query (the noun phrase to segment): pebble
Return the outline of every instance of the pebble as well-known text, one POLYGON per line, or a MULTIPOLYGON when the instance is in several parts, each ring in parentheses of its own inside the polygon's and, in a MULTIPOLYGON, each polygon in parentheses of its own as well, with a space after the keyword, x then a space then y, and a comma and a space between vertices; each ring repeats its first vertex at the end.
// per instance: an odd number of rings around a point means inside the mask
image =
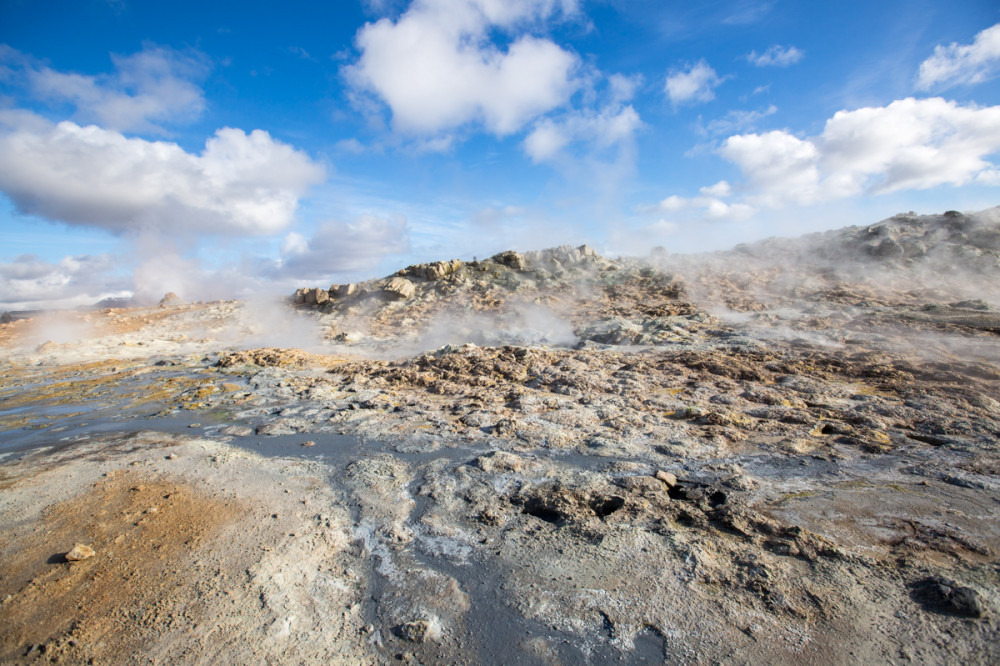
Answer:
POLYGON ((76 544, 72 550, 65 554, 65 559, 71 562, 84 560, 95 556, 95 551, 91 548, 82 544, 76 544))
POLYGON ((662 470, 658 470, 655 474, 655 478, 659 480, 664 483, 671 488, 677 486, 677 479, 675 475, 671 473, 662 470))

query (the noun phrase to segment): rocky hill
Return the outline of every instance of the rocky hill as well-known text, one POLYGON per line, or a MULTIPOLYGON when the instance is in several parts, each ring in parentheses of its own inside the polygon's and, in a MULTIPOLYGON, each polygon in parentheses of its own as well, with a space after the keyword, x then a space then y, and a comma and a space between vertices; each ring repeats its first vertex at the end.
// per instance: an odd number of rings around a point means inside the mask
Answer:
POLYGON ((468 342, 480 344, 546 344, 566 347, 585 343, 651 345, 676 343, 719 318, 745 317, 765 328, 779 322, 794 328, 827 330, 835 319, 882 316, 887 308, 908 309, 904 318, 909 325, 920 319, 932 327, 991 326, 988 301, 996 301, 1000 287, 1000 214, 995 210, 973 215, 951 212, 935 216, 899 215, 872 226, 847 228, 793 239, 771 239, 708 255, 671 255, 660 248, 644 259, 604 258, 587 246, 568 246, 526 253, 507 251, 481 261, 450 260, 407 267, 386 278, 361 283, 299 289, 291 299, 296 307, 317 312, 332 339, 346 344, 388 349, 398 343, 402 352, 468 342))

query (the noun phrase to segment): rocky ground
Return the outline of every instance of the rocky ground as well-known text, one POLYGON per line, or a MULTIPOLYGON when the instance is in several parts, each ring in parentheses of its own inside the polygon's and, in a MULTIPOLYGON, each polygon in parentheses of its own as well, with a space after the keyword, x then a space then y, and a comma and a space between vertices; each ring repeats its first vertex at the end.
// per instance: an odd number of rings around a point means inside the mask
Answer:
POLYGON ((775 239, 708 256, 675 256, 659 250, 645 260, 603 258, 586 246, 412 266, 380 281, 299 289, 288 305, 224 302, 68 313, 6 323, 0 329, 6 360, 0 362, 0 625, 0 662, 111 661, 422 663, 996 663, 1000 658, 1000 260, 1000 217, 994 209, 978 215, 898 216, 882 223, 789 240, 775 239), (94 556, 71 562, 76 544, 90 547, 94 556))

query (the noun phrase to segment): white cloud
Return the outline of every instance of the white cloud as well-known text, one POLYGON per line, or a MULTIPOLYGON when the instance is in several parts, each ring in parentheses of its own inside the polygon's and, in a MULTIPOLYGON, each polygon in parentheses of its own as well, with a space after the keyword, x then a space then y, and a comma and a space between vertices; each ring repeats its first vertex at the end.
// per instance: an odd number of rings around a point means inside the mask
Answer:
POLYGON ((629 143, 633 138, 634 134, 642 125, 639 115, 632 106, 611 105, 599 111, 578 111, 570 113, 558 121, 549 119, 539 122, 525 140, 523 146, 527 155, 536 163, 555 159, 570 142, 584 141, 598 150, 629 143))
POLYGON ((4 59, 19 61, 23 66, 28 85, 36 96, 44 100, 69 102, 77 108, 75 119, 85 122, 96 122, 105 128, 123 131, 163 133, 160 123, 193 120, 205 109, 204 93, 195 82, 204 78, 209 71, 208 58, 196 51, 182 52, 146 44, 143 51, 128 56, 110 55, 116 70, 114 74, 95 76, 59 72, 49 68, 35 65, 31 60, 11 50, 7 51, 4 59))
POLYGON ((754 127, 763 119, 776 113, 778 109, 774 104, 763 110, 731 110, 724 117, 713 120, 699 130, 704 133, 713 135, 728 134, 745 131, 754 127))
POLYGON ((935 47, 933 55, 920 64, 916 87, 920 90, 929 90, 935 87, 945 88, 961 84, 977 84, 995 76, 1000 68, 1000 23, 978 33, 972 44, 964 45, 953 43, 947 46, 939 45, 935 47))
POLYGON ((412 134, 436 134, 479 121, 490 131, 500 136, 515 132, 533 119, 566 103, 579 84, 573 76, 580 59, 548 39, 518 33, 520 28, 547 19, 561 11, 564 15, 576 12, 575 2, 544 0, 415 0, 397 21, 385 17, 360 29, 355 40, 361 55, 357 62, 343 70, 351 86, 376 95, 391 109, 394 128, 412 134), (491 42, 489 32, 496 27, 512 34, 511 44, 503 51, 491 42))
POLYGON ((676 105, 709 101, 714 99, 714 89, 723 81, 709 65, 703 59, 683 70, 672 70, 667 77, 665 85, 665 92, 672 103, 676 105))
POLYGON ((545 119, 539 123, 525 139, 523 146, 526 154, 536 163, 549 160, 557 156, 564 147, 569 143, 570 139, 564 127, 549 119, 545 119))
POLYGON ((689 205, 689 200, 676 195, 672 195, 662 200, 657 206, 645 208, 644 212, 652 212, 656 211, 661 212, 675 212, 683 209, 689 205))
POLYGON ((611 93, 611 98, 613 103, 623 103, 632 100, 636 92, 644 81, 644 77, 640 74, 636 74, 629 76, 618 74, 613 74, 608 77, 609 86, 611 93))
POLYGON ((0 265, 0 310, 20 310, 58 307, 62 308, 93 304, 104 298, 130 295, 129 291, 130 281, 127 276, 115 275, 115 259, 109 255, 86 255, 66 257, 58 262, 47 262, 33 255, 22 255, 0 265))
POLYGON ((700 196, 688 198, 672 195, 652 206, 641 207, 640 212, 647 214, 672 214, 688 210, 698 211, 702 219, 714 221, 727 220, 736 221, 746 219, 755 212, 753 207, 744 203, 728 203, 722 200, 733 195, 732 187, 725 179, 713 185, 700 188, 700 196))
POLYGON ((334 276, 374 270, 386 256, 407 253, 410 249, 409 232, 405 218, 388 218, 371 215, 362 215, 349 223, 330 221, 323 224, 309 240, 294 232, 287 237, 282 248, 282 258, 278 272, 283 276, 291 276, 301 279, 330 279, 334 276))
POLYGON ((773 45, 767 49, 763 53, 759 54, 755 51, 751 51, 746 57, 748 61, 758 67, 765 67, 769 66, 786 67, 799 61, 804 57, 804 52, 794 46, 789 46, 785 47, 778 45, 773 45))
POLYGON ((740 168, 745 178, 750 203, 774 207, 790 202, 809 203, 864 194, 881 194, 911 189, 922 190, 942 185, 962 185, 972 182, 991 182, 998 167, 986 158, 1000 151, 1000 106, 988 107, 964 106, 938 98, 919 100, 907 98, 883 107, 871 107, 837 113, 828 121, 821 136, 802 140, 785 131, 731 136, 721 147, 720 154, 740 168))
POLYGON ((64 222, 100 227, 116 233, 143 229, 177 233, 270 234, 285 228, 292 220, 300 197, 310 185, 323 180, 325 170, 302 152, 273 139, 266 131, 254 130, 249 135, 238 129, 224 128, 217 131, 199 155, 188 153, 175 143, 146 141, 94 126, 82 127, 68 120, 55 125, 24 112, 0 113, 0 156, 0 187, 22 212, 64 222))
POLYGON ((813 143, 799 139, 785 131, 773 131, 763 134, 749 134, 732 136, 725 141, 720 150, 723 157, 739 166, 758 202, 765 205, 778 205, 783 201, 807 202, 816 198, 818 186, 818 167, 819 151, 813 143))
POLYGON ((722 143, 717 152, 740 169, 744 180, 733 186, 726 180, 701 188, 698 197, 669 196, 658 203, 637 208, 646 215, 697 210, 705 220, 743 220, 759 210, 781 208, 790 204, 807 205, 852 197, 879 195, 908 190, 922 190, 945 185, 961 186, 967 184, 1000 185, 1000 166, 987 159, 1000 151, 1000 107, 963 106, 940 98, 917 100, 909 97, 884 106, 837 112, 826 124, 821 135, 803 139, 786 130, 733 135, 722 143))
POLYGON ((713 185, 700 188, 700 193, 705 196, 712 197, 729 197, 732 193, 732 187, 727 181, 723 180, 713 185))
POLYGON ((837 179, 832 194, 867 192, 884 193, 907 189, 925 189, 943 184, 962 185, 995 166, 984 158, 1000 150, 1000 106, 988 107, 963 106, 938 98, 919 100, 910 98, 894 102, 887 107, 865 108, 854 111, 841 111, 828 121, 822 136, 824 161, 823 168, 830 180, 837 179))

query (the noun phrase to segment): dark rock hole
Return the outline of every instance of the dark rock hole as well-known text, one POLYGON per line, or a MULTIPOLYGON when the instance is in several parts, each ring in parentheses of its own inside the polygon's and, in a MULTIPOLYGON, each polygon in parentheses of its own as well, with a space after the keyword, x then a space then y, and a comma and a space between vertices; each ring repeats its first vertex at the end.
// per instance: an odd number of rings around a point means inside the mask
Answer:
POLYGON ((687 490, 679 483, 675 485, 668 487, 668 494, 671 499, 678 500, 687 500, 688 498, 687 490))
POLYGON ((609 496, 605 497, 598 497, 593 499, 590 504, 591 508, 597 516, 603 518, 617 511, 623 507, 625 502, 623 498, 615 496, 609 496))
POLYGON ((930 435, 926 435, 917 433, 913 433, 908 435, 910 439, 911 439, 937 447, 948 445, 948 440, 942 438, 930 435))
POLYGON ((726 503, 727 497, 725 493, 721 491, 716 491, 709 496, 708 500, 711 507, 714 508, 718 507, 726 503))
POLYGON ((563 518, 562 514, 548 506, 536 501, 529 501, 524 506, 522 510, 525 514, 531 515, 547 522, 555 524, 559 524, 563 518))

